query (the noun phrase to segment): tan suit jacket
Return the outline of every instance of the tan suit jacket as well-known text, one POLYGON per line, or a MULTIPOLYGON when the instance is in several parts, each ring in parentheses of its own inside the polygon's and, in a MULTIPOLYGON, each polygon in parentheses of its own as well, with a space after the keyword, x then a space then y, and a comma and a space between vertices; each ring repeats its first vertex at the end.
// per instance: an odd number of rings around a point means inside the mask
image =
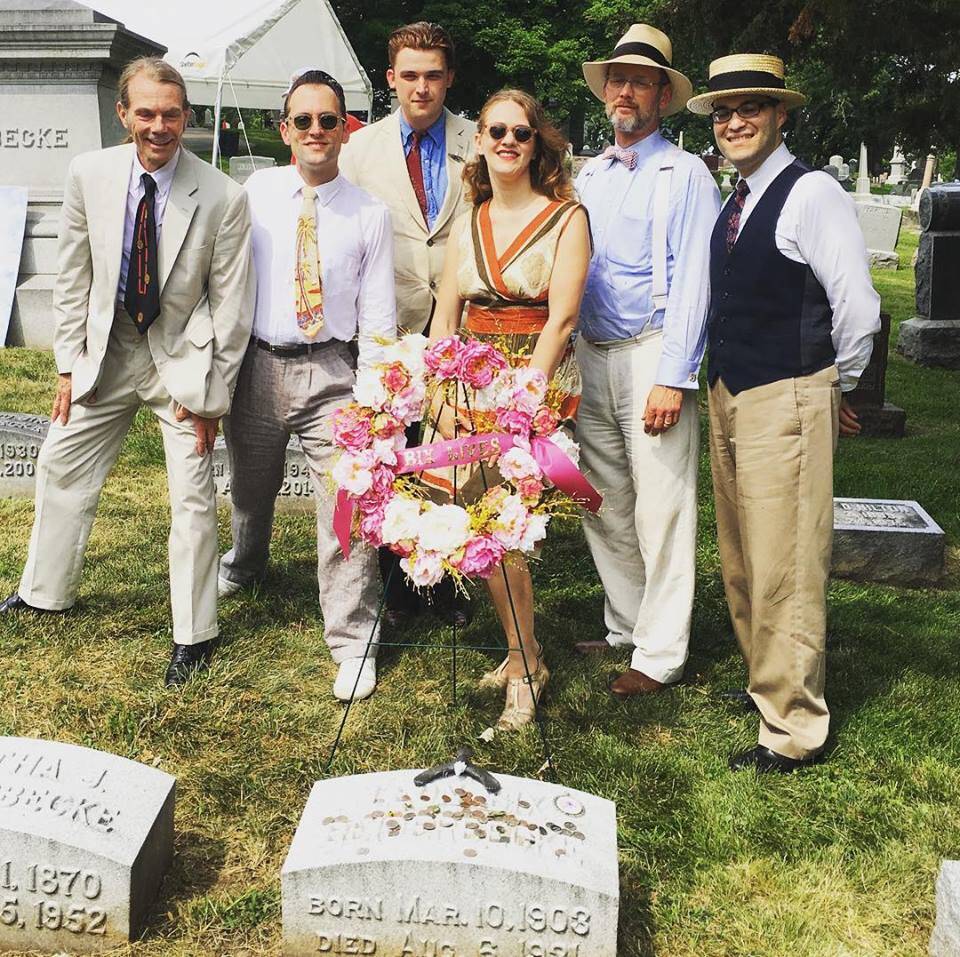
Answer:
POLYGON ((445 109, 447 192, 433 229, 428 231, 410 180, 403 147, 399 111, 352 134, 340 156, 340 170, 349 180, 385 202, 390 209, 395 241, 395 267, 398 325, 403 332, 421 332, 431 316, 441 277, 446 244, 454 222, 467 210, 462 174, 465 164, 474 156, 476 123, 458 116, 445 109))
MULTIPOLYGON (((246 194, 240 186, 186 150, 181 150, 165 211, 158 247, 160 314, 145 334, 161 381, 173 400, 203 417, 221 416, 228 411, 238 372, 249 339, 255 301, 255 277, 250 258, 250 223, 246 194)), ((59 373, 71 373, 73 401, 82 403, 97 387, 115 315, 130 174, 135 146, 128 144, 75 157, 70 166, 65 190, 59 246, 59 271, 54 290, 55 337, 53 346, 59 373)))

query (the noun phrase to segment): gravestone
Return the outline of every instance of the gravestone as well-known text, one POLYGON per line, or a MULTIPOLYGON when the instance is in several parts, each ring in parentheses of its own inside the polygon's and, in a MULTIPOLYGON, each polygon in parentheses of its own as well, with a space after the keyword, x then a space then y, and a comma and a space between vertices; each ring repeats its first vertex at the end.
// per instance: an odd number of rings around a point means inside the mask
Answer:
MULTIPOLYGON (((297 438, 292 438, 286 450, 283 482, 276 501, 277 507, 283 510, 304 511, 313 511, 315 507, 314 492, 308 463, 297 438)), ((225 439, 220 435, 216 440, 213 455, 214 482, 218 499, 230 504, 230 462, 225 439)))
POLYGON ((867 155, 867 146, 861 141, 860 150, 860 157, 857 166, 857 175, 855 193, 859 195, 869 196, 871 191, 870 186, 869 169, 867 155))
POLYGON ((952 860, 943 860, 936 885, 936 921, 929 947, 930 957, 956 957, 960 952, 960 861, 952 860))
POLYGON ((844 161, 840 154, 835 154, 830 157, 827 164, 833 166, 839 170, 844 161))
POLYGON ((834 501, 834 534, 831 572, 834 576, 858 580, 883 582, 901 585, 937 582, 943 571, 945 544, 945 533, 916 501, 905 501, 844 498, 836 497, 834 501))
POLYGON ((905 432, 906 414, 904 410, 885 400, 885 377, 888 360, 889 338, 891 318, 888 313, 880 312, 881 329, 874 337, 870 361, 861 376, 855 389, 847 393, 844 397, 857 413, 861 427, 861 435, 865 437, 902 438, 905 432))
POLYGON ((850 168, 848 163, 841 163, 838 172, 838 180, 845 183, 850 179, 850 168))
POLYGON ((165 48, 126 30, 122 25, 74 0, 0 0, 0 95, 4 104, 0 117, 0 184, 27 187, 29 201, 26 230, 8 340, 11 344, 50 349, 53 341, 52 290, 57 267, 56 250, 64 183, 70 160, 80 153, 118 144, 126 135, 116 116, 117 79, 125 63, 139 55, 163 55, 165 48))
POLYGON ((895 145, 892 156, 890 173, 887 179, 887 185, 894 186, 900 184, 904 181, 904 169, 906 160, 901 150, 899 145, 895 145))
POLYGON ((53 741, 0 737, 0 951, 36 951, 42 953, 93 953, 120 946, 140 935, 173 852, 175 779, 164 772, 108 753, 53 741))
POLYGON ((938 184, 921 193, 919 220, 922 229, 915 268, 917 315, 901 324, 897 348, 900 353, 922 365, 960 369, 960 218, 960 183, 938 184))
POLYGON ((0 412, 0 498, 24 497, 29 498, 34 497, 36 477, 36 461, 51 421, 46 417, 7 412, 0 412))
POLYGON ((229 176, 240 184, 245 183, 255 170, 276 167, 276 161, 273 157, 255 156, 234 156, 229 159, 229 176))
POLYGON ((859 197, 855 195, 855 206, 858 220, 867 249, 871 268, 899 268, 899 255, 896 250, 902 219, 902 209, 883 202, 859 197))
POLYGON ((856 178, 858 174, 859 168, 859 161, 855 158, 851 158, 847 164, 849 168, 851 177, 856 178))
POLYGON ((831 164, 828 164, 821 169, 835 180, 839 180, 839 168, 831 164))
POLYGON ((453 955, 549 955, 553 957, 616 957, 619 896, 615 805, 608 800, 541 781, 498 775, 502 788, 496 796, 453 776, 416 788, 411 770, 326 779, 314 785, 281 873, 284 955, 361 954, 449 957, 453 955))

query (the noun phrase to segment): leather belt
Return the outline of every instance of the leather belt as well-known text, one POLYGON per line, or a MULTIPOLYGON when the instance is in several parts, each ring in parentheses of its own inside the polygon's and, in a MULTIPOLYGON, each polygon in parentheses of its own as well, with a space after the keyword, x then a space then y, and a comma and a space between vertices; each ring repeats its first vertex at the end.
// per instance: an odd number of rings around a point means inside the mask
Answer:
POLYGON ((256 337, 252 335, 251 342, 261 349, 279 357, 287 358, 298 357, 322 350, 332 346, 343 344, 340 340, 334 338, 322 342, 285 345, 276 345, 256 337))

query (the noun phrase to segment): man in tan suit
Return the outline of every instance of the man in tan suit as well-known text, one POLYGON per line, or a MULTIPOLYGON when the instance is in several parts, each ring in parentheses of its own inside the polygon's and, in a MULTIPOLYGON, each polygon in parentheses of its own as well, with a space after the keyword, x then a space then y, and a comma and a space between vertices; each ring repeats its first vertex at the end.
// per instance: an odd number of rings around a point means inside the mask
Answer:
MULTIPOLYGON (((399 109, 391 115, 353 134, 341 153, 340 168, 344 176, 388 205, 394 229, 397 318, 400 333, 427 333, 433 312, 447 244, 454 222, 467 209, 461 170, 474 154, 476 123, 454 114, 443 105, 454 79, 455 53, 451 36, 436 23, 418 22, 397 28, 389 37, 387 81, 399 99, 399 109)), ((416 610, 417 595, 404 586, 402 575, 394 568, 398 560, 388 549, 380 549, 381 574, 387 583, 386 618, 393 624, 416 610)), ((438 603, 446 618, 464 625, 467 618, 464 608, 447 595, 438 603)), ((419 422, 407 432, 410 445, 418 442, 419 422)))
POLYGON ((179 147, 189 108, 183 78, 161 59, 143 58, 129 63, 120 78, 117 112, 133 143, 79 156, 71 164, 66 185, 59 242, 59 270, 54 292, 55 331, 54 350, 59 375, 51 426, 38 461, 35 517, 29 551, 18 591, 0 604, 2 614, 20 610, 61 611, 74 605, 85 551, 101 489, 137 410, 146 404, 159 419, 166 457, 172 516, 169 552, 174 651, 166 677, 167 686, 181 685, 193 670, 206 666, 217 632, 217 518, 210 456, 221 417, 227 412, 249 336, 254 302, 254 278, 250 265, 250 224, 245 191, 219 172, 179 147))

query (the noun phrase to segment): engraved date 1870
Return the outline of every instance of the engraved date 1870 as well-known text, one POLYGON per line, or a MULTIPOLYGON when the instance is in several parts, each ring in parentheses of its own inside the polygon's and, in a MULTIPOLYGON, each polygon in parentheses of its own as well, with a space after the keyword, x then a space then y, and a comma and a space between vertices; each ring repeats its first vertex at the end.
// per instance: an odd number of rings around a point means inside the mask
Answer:
POLYGON ((105 935, 108 915, 93 903, 101 896, 102 880, 95 872, 78 868, 56 867, 32 863, 18 872, 12 861, 0 861, 0 925, 24 930, 28 925, 42 930, 65 931, 75 934, 105 935), (27 895, 41 895, 41 900, 30 900, 27 895), (46 899, 51 897, 67 899, 62 901, 46 899))

